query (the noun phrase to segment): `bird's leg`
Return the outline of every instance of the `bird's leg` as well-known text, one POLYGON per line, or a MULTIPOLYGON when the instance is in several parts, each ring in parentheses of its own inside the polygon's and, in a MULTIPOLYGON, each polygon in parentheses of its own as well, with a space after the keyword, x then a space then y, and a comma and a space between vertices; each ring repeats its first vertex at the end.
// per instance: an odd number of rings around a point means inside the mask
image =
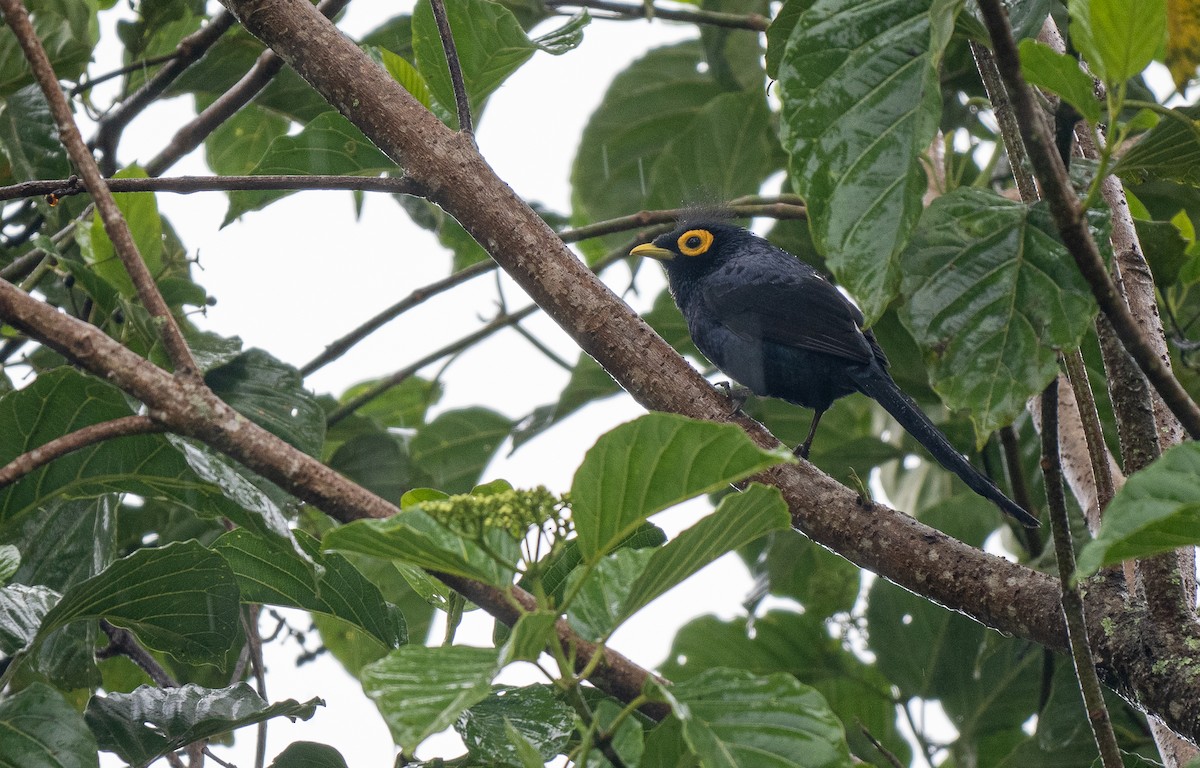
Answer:
POLYGON ((800 458, 807 460, 812 443, 815 436, 818 424, 824 412, 824 409, 817 409, 814 413, 808 434, 804 442, 797 446, 794 451, 794 455, 800 458))
POLYGON ((721 381, 714 385, 723 390, 725 395, 731 402, 731 415, 739 412, 752 392, 749 388, 730 381, 721 381))

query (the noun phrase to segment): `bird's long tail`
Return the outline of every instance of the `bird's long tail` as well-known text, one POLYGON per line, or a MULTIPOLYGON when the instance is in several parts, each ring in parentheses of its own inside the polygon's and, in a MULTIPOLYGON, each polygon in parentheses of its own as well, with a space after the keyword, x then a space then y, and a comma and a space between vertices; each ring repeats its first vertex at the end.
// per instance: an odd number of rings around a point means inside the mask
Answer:
POLYGON ((1039 523, 1031 514, 1006 496, 996 485, 973 465, 951 444, 945 436, 928 418, 914 401, 905 394, 885 371, 875 365, 854 378, 862 392, 879 402, 906 430, 923 445, 942 466, 956 475, 976 493, 992 502, 1004 512, 1030 528, 1038 527, 1039 523))

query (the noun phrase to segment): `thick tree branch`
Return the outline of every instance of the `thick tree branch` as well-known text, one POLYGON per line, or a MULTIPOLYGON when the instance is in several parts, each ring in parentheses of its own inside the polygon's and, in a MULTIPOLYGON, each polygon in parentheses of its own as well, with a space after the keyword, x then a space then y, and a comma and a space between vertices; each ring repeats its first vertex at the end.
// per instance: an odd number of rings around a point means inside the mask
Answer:
POLYGON ((1080 207, 1041 111, 1021 74, 1018 54, 1006 13, 1000 0, 980 0, 979 6, 993 46, 997 66, 1012 104, 1022 138, 1041 191, 1064 242, 1121 342, 1191 437, 1200 440, 1200 408, 1191 399, 1141 330, 1109 274, 1097 247, 1089 232, 1084 213, 1080 207))
POLYGON ((24 476, 67 454, 104 441, 121 437, 162 432, 163 427, 145 415, 132 415, 87 426, 54 439, 18 456, 0 469, 0 488, 4 488, 24 476))
MULTIPOLYGON (((761 445, 780 445, 762 426, 739 415, 730 416, 727 401, 575 258, 550 228, 491 170, 468 139, 445 127, 303 0, 224 0, 251 32, 265 41, 372 140, 429 191, 430 198, 448 211, 570 336, 644 406, 716 421, 736 421, 761 445)), ((1066 646, 1056 580, 967 546, 898 512, 862 499, 808 463, 765 471, 760 478, 779 487, 790 505, 795 526, 820 543, 892 581, 995 628, 1064 651, 1066 646)), ((1195 624, 1167 633, 1139 625, 1108 636, 1094 628, 1099 660, 1115 684, 1191 739, 1200 733, 1200 682, 1179 674, 1166 684, 1153 671, 1155 660, 1186 652, 1185 639, 1200 642, 1195 624)), ((1127 608, 1118 590, 1095 588, 1088 593, 1089 621, 1125 619, 1127 608)))
POLYGON ((166 350, 177 373, 186 376, 199 377, 197 366, 178 326, 134 242, 127 223, 108 190, 95 160, 83 140, 45 50, 33 29, 28 13, 20 0, 0 0, 0 6, 27 59, 48 103, 58 129, 60 140, 91 193, 107 234, 132 281, 139 298, 158 326, 166 350))

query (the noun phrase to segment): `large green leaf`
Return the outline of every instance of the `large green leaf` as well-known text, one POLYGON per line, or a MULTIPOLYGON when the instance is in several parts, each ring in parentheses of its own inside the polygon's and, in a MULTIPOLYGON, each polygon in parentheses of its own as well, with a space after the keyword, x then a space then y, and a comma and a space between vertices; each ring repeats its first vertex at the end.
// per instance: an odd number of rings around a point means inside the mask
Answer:
MULTIPOLYGON (((646 208, 651 194, 650 174, 658 157, 697 117, 706 104, 726 91, 700 68, 705 59, 699 42, 690 41, 653 50, 635 62, 615 78, 584 130, 571 172, 574 218, 581 223, 611 218, 646 208)), ((624 241, 624 236, 587 242, 588 253, 595 256, 624 241)))
POLYGON ((1026 402, 1056 376, 1058 350, 1076 348, 1091 324, 1096 304, 1042 205, 1032 208, 983 190, 961 188, 935 200, 924 215, 910 247, 904 254, 904 294, 909 297, 900 317, 926 353, 934 386, 951 409, 969 409, 980 446, 992 431, 1011 422, 1024 408, 1026 402))
MULTIPOLYGON (((118 195, 116 199, 117 204, 127 223, 137 249, 151 275, 157 278, 163 271, 163 230, 155 196, 151 191, 118 195)), ((90 237, 80 241, 86 259, 99 276, 119 291, 122 296, 129 298, 137 294, 132 281, 107 234, 101 217, 98 211, 92 215, 90 237)), ((147 174, 140 168, 133 166, 117 173, 114 178, 145 178, 147 174)))
POLYGON ((584 560, 594 561, 610 550, 650 516, 690 497, 712 491, 791 458, 786 450, 769 451, 758 448, 737 426, 696 421, 672 414, 651 413, 604 434, 587 453, 573 480, 571 495, 573 521, 584 560))
POLYGON ((647 205, 653 208, 674 208, 685 202, 698 202, 702 200, 728 200, 744 195, 757 193, 766 177, 782 167, 784 160, 771 122, 772 117, 761 89, 723 94, 706 103, 660 153, 650 169, 650 193, 647 205))
POLYGON ((868 597, 867 619, 870 649, 876 656, 878 669, 907 697, 938 699, 960 736, 960 749, 971 751, 986 743, 989 752, 1003 754, 1025 737, 1020 726, 1038 711, 1042 666, 1041 654, 1030 652, 1026 644, 994 633, 972 621, 880 579, 874 582, 868 597))
MULTIPOLYGON (((243 524, 272 526, 262 509, 253 515, 225 499, 219 488, 197 475, 168 439, 161 436, 147 435, 120 438, 67 454, 0 491, 0 537, 7 538, 9 526, 19 524, 22 517, 58 497, 89 498, 112 492, 132 493, 150 499, 162 499, 182 504, 203 514, 228 516, 243 524)), ((40 375, 31 385, 0 398, 0 463, 5 463, 25 452, 79 428, 133 414, 122 392, 106 383, 65 366, 40 375)), ((277 522, 274 527, 286 535, 286 524, 277 522)))
MULTIPOLYGON (((335 112, 325 112, 315 117, 298 134, 280 136, 272 141, 261 159, 252 171, 252 175, 373 175, 399 172, 397 165, 379 150, 346 118, 335 112)), ((284 191, 235 191, 230 193, 230 205, 223 224, 227 224, 248 212, 258 210, 291 193, 284 191)))
POLYGON ((325 428, 325 414, 318 402, 303 386, 303 379, 295 368, 282 362, 263 350, 249 349, 227 364, 206 372, 205 381, 224 401, 252 421, 310 456, 318 456, 324 440, 325 428))
MULTIPOLYGON (((554 53, 561 53, 571 49, 579 38, 571 32, 579 24, 570 24, 563 37, 541 46, 531 41, 513 13, 501 4, 487 0, 462 0, 445 5, 473 117, 477 116, 492 93, 539 49, 554 53)), ((445 53, 428 0, 420 0, 415 7, 412 19, 412 42, 418 68, 428 84, 430 91, 442 106, 453 111, 455 100, 445 53)), ((452 127, 457 127, 457 116, 451 122, 452 127)))
POLYGON ((296 535, 319 568, 315 573, 311 564, 298 557, 290 544, 278 539, 256 535, 244 529, 235 529, 222 536, 212 546, 229 564, 238 580, 242 601, 288 606, 331 615, 363 629, 387 648, 397 647, 408 640, 403 618, 395 607, 385 601, 379 589, 369 581, 344 557, 335 553, 319 554, 316 540, 299 530, 296 535))
POLYGON ((1080 553, 1077 564, 1077 577, 1089 576, 1101 568, 1133 558, 1145 557, 1200 543, 1200 488, 1196 481, 1200 467, 1200 444, 1188 442, 1171 448, 1146 468, 1132 475, 1118 492, 1105 512, 1095 539, 1089 542, 1080 553))
POLYGON ((512 427, 512 421, 497 413, 481 406, 444 412, 418 431, 411 444, 411 458, 418 468, 431 478, 433 486, 449 494, 469 492, 479 481, 480 476, 512 427))
POLYGON ((244 107, 219 125, 205 138, 205 155, 207 163, 214 173, 221 175, 249 175, 259 163, 275 140, 286 134, 289 123, 286 119, 256 105, 252 104, 244 107))
POLYGON ((723 554, 749 543, 770 532, 789 527, 790 519, 787 506, 777 488, 752 483, 744 492, 725 496, 714 512, 686 530, 652 555, 638 579, 633 583, 621 605, 619 617, 628 617, 723 554))
POLYGON ((1044 43, 1027 39, 1020 42, 1020 59, 1022 76, 1031 84, 1059 95, 1092 123, 1098 122, 1101 115, 1101 105, 1095 94, 1092 77, 1084 71, 1075 57, 1056 51, 1044 43))
POLYGON ((45 616, 61 598, 60 594, 54 590, 43 586, 29 586, 22 584, 11 584, 0 589, 0 651, 9 657, 27 647, 37 635, 45 616))
POLYGON ((115 693, 94 697, 89 701, 85 717, 102 750, 113 752, 131 765, 145 765, 168 753, 191 743, 280 716, 308 720, 323 702, 317 698, 302 704, 292 699, 268 705, 247 683, 238 683, 227 688, 211 689, 192 684, 171 688, 143 686, 128 694, 115 693))
POLYGON ((590 640, 599 641, 607 639, 623 621, 621 608, 632 585, 644 571, 653 551, 646 549, 627 549, 616 551, 602 558, 590 569, 576 569, 569 578, 567 591, 575 595, 567 614, 567 618, 573 628, 582 636, 590 640))
POLYGON ((563 700, 562 696, 553 686, 541 684, 518 688, 499 686, 487 697, 463 712, 454 725, 472 756, 490 765, 524 767, 520 750, 510 736, 510 729, 514 730, 537 752, 542 764, 564 751, 575 726, 575 713, 563 700))
POLYGON ((712 616, 700 617, 688 623, 677 633, 666 661, 658 670, 667 678, 677 682, 691 678, 713 667, 732 667, 763 675, 780 672, 788 673, 820 692, 843 723, 850 748, 861 759, 883 765, 889 765, 862 733, 863 726, 887 748, 908 764, 909 746, 897 727, 891 682, 844 647, 818 616, 774 610, 750 619, 740 618, 724 621, 712 616))
POLYGON ((1176 107, 1145 135, 1122 155, 1113 169, 1114 173, 1118 174, 1128 183, 1140 183, 1150 180, 1169 180, 1200 187, 1200 106, 1176 107))
POLYGON ((511 553, 511 562, 499 563, 477 543, 447 528, 418 508, 411 508, 385 520, 360 520, 338 527, 325 535, 321 546, 328 550, 342 550, 405 563, 427 569, 455 574, 500 586, 511 583, 517 556, 515 543, 505 531, 489 530, 487 534, 492 551, 511 553))
POLYGON ((20 89, 0 102, 0 148, 9 163, 8 183, 41 179, 65 178, 69 173, 70 166, 61 143, 57 139, 57 129, 40 86, 34 84, 20 89))
MULTIPOLYGON (((31 13, 34 30, 49 58, 57 77, 61 79, 76 79, 84 72, 99 38, 96 0, 30 0, 24 4, 31 13)), ((15 35, 5 32, 0 38, 0 95, 6 95, 33 81, 32 73, 15 35)))
POLYGON ((877 319, 895 295, 900 275, 898 257, 920 215, 927 182, 920 158, 937 131, 941 108, 938 69, 946 41, 931 33, 930 4, 922 0, 818 0, 796 20, 779 66, 779 96, 782 102, 780 137, 790 156, 790 174, 796 190, 806 199, 813 237, 834 275, 860 303, 869 324, 877 319))
POLYGON ((817 617, 828 617, 838 612, 849 612, 857 599, 861 582, 861 571, 847 560, 815 543, 795 530, 780 530, 762 539, 761 546, 751 545, 743 548, 741 552, 760 589, 765 593, 795 600, 804 606, 805 614, 817 617))
POLYGON ((557 402, 536 408, 513 431, 513 448, 518 448, 590 402, 622 391, 609 374, 590 355, 581 352, 566 386, 560 394, 557 402))
POLYGON ((1068 0, 1071 44, 1081 53, 1093 72, 1112 89, 1140 73, 1153 59, 1165 43, 1167 28, 1166 0, 1146 0, 1136 3, 1129 3, 1122 0, 1068 0))
POLYGON ((674 716, 681 721, 683 738, 704 768, 750 768, 754 766, 794 766, 808 768, 849 767, 852 763, 842 726, 819 693, 786 674, 758 676, 745 670, 714 668, 668 688, 654 687, 672 705, 674 716))
POLYGON ((500 668, 496 649, 455 646, 430 647, 410 645, 394 651, 384 658, 365 667, 360 675, 364 690, 376 703, 396 742, 408 755, 426 738, 451 725, 464 710, 487 697, 491 690, 491 680, 500 668))
POLYGON ((0 700, 0 732, 4 732, 4 738, 0 739, 0 765, 27 768, 94 768, 99 765, 96 740, 80 713, 56 691, 41 683, 35 683, 27 688, 0 700))
POLYGON ((44 618, 38 637, 42 638, 60 627, 81 619, 106 619, 115 625, 130 629, 143 644, 186 663, 221 666, 238 630, 239 595, 234 575, 221 556, 194 542, 172 544, 156 549, 144 549, 115 562, 99 574, 70 588, 44 618))

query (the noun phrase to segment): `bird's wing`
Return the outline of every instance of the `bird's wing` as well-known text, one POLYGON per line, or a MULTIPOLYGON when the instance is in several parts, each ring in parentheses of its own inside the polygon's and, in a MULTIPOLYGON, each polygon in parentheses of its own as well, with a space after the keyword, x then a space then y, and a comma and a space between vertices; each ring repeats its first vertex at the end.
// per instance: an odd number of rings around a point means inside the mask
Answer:
POLYGON ((727 277, 709 280, 703 291, 703 299, 722 323, 735 333, 749 340, 763 340, 786 346, 824 353, 858 362, 869 363, 875 354, 860 326, 862 315, 833 285, 815 274, 754 276, 744 270, 727 277))

